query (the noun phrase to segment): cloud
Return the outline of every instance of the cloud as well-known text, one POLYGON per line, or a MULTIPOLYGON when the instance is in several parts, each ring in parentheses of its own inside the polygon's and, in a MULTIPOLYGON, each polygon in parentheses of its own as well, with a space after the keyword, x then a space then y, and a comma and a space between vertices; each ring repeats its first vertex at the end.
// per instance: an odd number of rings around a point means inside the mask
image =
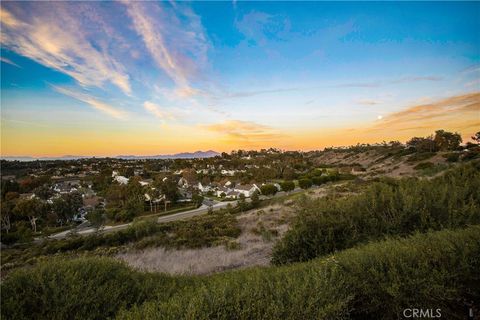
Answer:
POLYGON ((86 94, 79 92, 74 91, 66 88, 52 85, 51 86, 54 90, 60 93, 68 96, 88 104, 93 108, 117 119, 126 119, 127 115, 125 111, 116 108, 108 104, 86 94))
MULTIPOLYGON (((55 4, 43 3, 9 3, 2 5, 1 15, 2 19, 1 44, 5 47, 21 55, 29 58, 43 65, 61 72, 70 76, 83 86, 95 86, 100 87, 109 82, 121 89, 126 95, 131 93, 129 77, 124 68, 114 57, 115 48, 110 50, 105 45, 101 45, 98 39, 101 35, 108 39, 108 31, 105 24, 95 24, 95 33, 90 33, 86 31, 92 28, 90 24, 95 23, 90 19, 86 19, 81 13, 82 4, 56 2, 55 4)), ((95 10, 91 6, 90 11, 95 10)))
POLYGON ((444 99, 425 104, 410 106, 400 111, 385 116, 382 121, 377 121, 376 124, 366 129, 366 131, 393 131, 418 130, 419 128, 431 130, 442 128, 453 130, 463 130, 469 128, 480 127, 480 92, 476 92, 467 94, 449 97, 444 99))
POLYGON ((346 83, 335 85, 335 87, 351 87, 368 88, 379 87, 387 85, 406 83, 412 83, 426 81, 442 81, 444 78, 437 76, 407 76, 409 77, 404 77, 387 80, 381 80, 369 82, 360 82, 346 83))
POLYGON ((141 37, 146 48, 157 65, 174 83, 176 87, 175 93, 180 97, 188 97, 198 94, 199 90, 192 87, 192 83, 199 75, 200 71, 207 65, 209 44, 199 17, 189 8, 182 4, 169 5, 164 3, 148 2, 125 2, 128 14, 132 20, 134 29, 141 37))
POLYGON ((147 111, 156 117, 163 120, 167 119, 171 119, 175 118, 172 112, 171 112, 164 110, 158 105, 154 103, 149 101, 145 101, 143 105, 146 111, 147 111))
POLYGON ((2 61, 3 62, 19 68, 23 68, 9 59, 4 57, 0 57, 0 61, 2 61))
POLYGON ((372 106, 382 104, 383 102, 379 100, 367 99, 362 99, 355 102, 358 104, 369 106, 372 106))
POLYGON ((232 120, 228 120, 221 123, 201 126, 205 129, 214 132, 226 135, 231 140, 247 142, 247 141, 256 142, 262 142, 275 140, 281 138, 283 135, 276 130, 268 126, 263 125, 255 123, 250 121, 232 120))

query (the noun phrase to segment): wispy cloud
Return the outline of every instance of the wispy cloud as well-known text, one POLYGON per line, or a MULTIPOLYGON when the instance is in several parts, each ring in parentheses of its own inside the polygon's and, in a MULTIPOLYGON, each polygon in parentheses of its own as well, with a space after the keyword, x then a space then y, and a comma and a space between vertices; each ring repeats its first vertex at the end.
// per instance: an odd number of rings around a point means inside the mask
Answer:
POLYGON ((233 120, 227 120, 220 123, 201 126, 205 129, 214 132, 219 133, 224 135, 231 140, 243 142, 260 142, 271 141, 276 140, 282 137, 283 135, 273 128, 253 122, 249 121, 233 120))
POLYGON ((393 79, 385 80, 381 80, 369 82, 361 82, 343 83, 334 86, 337 87, 351 87, 368 88, 379 87, 387 85, 407 83, 412 83, 426 81, 434 81, 434 82, 443 80, 443 78, 438 76, 409 76, 403 77, 393 79))
POLYGON ((3 62, 19 68, 23 68, 9 59, 4 57, 0 57, 0 61, 2 61, 3 62))
POLYGON ((358 104, 364 105, 368 106, 371 106, 378 105, 383 103, 383 101, 371 99, 361 99, 355 102, 358 104))
POLYGON ((54 69, 70 76, 84 86, 96 86, 101 87, 108 82, 113 84, 127 94, 131 93, 129 77, 124 68, 114 57, 113 52, 98 43, 98 35, 107 31, 101 24, 96 25, 96 41, 90 38, 95 36, 86 32, 91 21, 84 18, 76 9, 81 8, 81 4, 56 2, 54 6, 43 3, 29 3, 22 6, 12 3, 3 4, 1 12, 2 17, 1 44, 5 47, 48 67, 54 69))
POLYGON ((381 131, 385 130, 392 131, 399 130, 397 131, 413 130, 421 128, 433 130, 440 128, 458 129, 458 130, 467 128, 480 127, 480 92, 473 93, 451 97, 429 103, 407 107, 403 110, 384 116, 382 121, 378 121, 372 126, 365 131, 381 131))
POLYGON ((200 70, 207 65, 207 55, 209 48, 209 44, 199 17, 188 7, 182 4, 172 4, 152 2, 123 2, 127 7, 127 11, 132 20, 134 28, 141 37, 146 48, 159 68, 163 70, 174 83, 176 87, 174 92, 180 97, 188 97, 196 94, 200 91, 192 87, 192 83, 199 74, 200 70))
POLYGON ((89 105, 93 108, 117 119, 126 119, 128 114, 124 111, 104 102, 103 102, 96 98, 84 93, 75 91, 70 89, 58 86, 52 85, 51 86, 54 90, 62 94, 66 95, 75 99, 83 102, 89 105))
POLYGON ((143 105, 145 110, 147 111, 159 119, 164 120, 169 119, 173 119, 175 118, 174 114, 170 111, 168 111, 161 107, 159 105, 149 101, 145 101, 143 105))

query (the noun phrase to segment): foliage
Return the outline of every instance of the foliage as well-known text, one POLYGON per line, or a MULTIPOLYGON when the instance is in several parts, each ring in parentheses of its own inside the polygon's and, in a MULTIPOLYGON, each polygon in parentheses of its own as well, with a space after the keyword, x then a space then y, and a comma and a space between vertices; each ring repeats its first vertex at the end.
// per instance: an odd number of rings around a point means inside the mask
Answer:
POLYGON ((457 162, 459 160, 460 154, 461 153, 449 153, 443 156, 446 158, 447 162, 457 162))
POLYGON ((159 275, 153 276, 133 271, 122 264, 105 258, 84 258, 73 260, 65 260, 57 259, 39 264, 33 269, 26 269, 15 271, 1 285, 1 313, 3 319, 104 319, 114 316, 119 309, 127 307, 144 300, 153 288, 154 284, 162 287, 162 291, 157 291, 160 296, 169 297, 169 288, 176 280, 159 275))
POLYGON ((300 188, 305 189, 306 189, 310 188, 313 184, 312 180, 307 178, 303 178, 305 179, 301 179, 298 181, 300 188))
POLYGON ((298 210, 298 215, 291 228, 280 242, 274 247, 273 262, 277 264, 307 260, 364 242, 381 238, 388 235, 406 235, 416 231, 424 232, 431 229, 451 228, 480 223, 480 161, 448 171, 442 176, 429 180, 407 179, 396 181, 390 179, 374 183, 362 194, 344 199, 314 200, 304 199, 298 210))
POLYGON ((278 190, 276 186, 272 184, 265 184, 260 187, 261 193, 264 195, 274 195, 276 194, 278 190))
POLYGON ((210 215, 199 216, 185 221, 178 221, 159 224, 152 220, 136 221, 127 228, 115 232, 82 236, 75 235, 65 239, 53 240, 30 246, 22 250, 16 249, 2 250, 2 264, 9 263, 15 263, 13 267, 27 263, 34 263, 38 257, 62 253, 91 251, 101 247, 116 247, 133 243, 138 248, 142 248, 154 246, 162 246, 168 248, 197 248, 221 244, 240 235, 241 231, 234 216, 221 211, 210 215))
POLYGON ((292 181, 284 181, 280 183, 281 189, 286 192, 291 191, 295 189, 295 183, 292 181))
POLYGON ((402 317, 402 311, 407 307, 419 306, 442 310, 442 316, 451 319, 463 319, 464 306, 461 299, 477 300, 480 296, 478 269, 480 265, 480 230, 478 226, 464 230, 436 232, 416 235, 407 239, 385 241, 347 250, 336 255, 304 263, 284 267, 258 268, 216 275, 197 282, 192 287, 169 299, 156 299, 120 312, 118 319, 265 319, 397 319, 402 317))

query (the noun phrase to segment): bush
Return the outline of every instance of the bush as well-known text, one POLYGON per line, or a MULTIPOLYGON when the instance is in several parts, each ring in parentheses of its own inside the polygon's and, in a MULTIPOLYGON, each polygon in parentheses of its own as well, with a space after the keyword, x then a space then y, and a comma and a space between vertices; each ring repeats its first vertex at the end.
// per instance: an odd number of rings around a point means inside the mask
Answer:
POLYGON ((385 241, 343 251, 333 256, 305 263, 281 267, 259 268, 221 274, 210 277, 170 299, 149 301, 128 311, 123 309, 117 319, 156 319, 160 317, 167 319, 400 319, 404 308, 418 307, 441 309, 443 318, 463 319, 463 299, 477 301, 480 297, 480 278, 478 272, 480 265, 480 228, 476 226, 463 230, 434 232, 416 235, 407 239, 385 241))
POLYGON ((1 285, 1 313, 3 319, 103 319, 114 316, 120 308, 127 307, 144 300, 151 287, 149 281, 145 281, 149 277, 133 271, 121 263, 101 258, 85 258, 77 260, 63 261, 58 259, 40 264, 34 268, 14 271, 1 285))
POLYGON ((406 179, 399 181, 391 179, 374 183, 361 195, 344 199, 323 199, 311 200, 304 198, 299 207, 299 212, 290 229, 274 248, 272 261, 278 264, 308 260, 319 256, 350 247, 362 242, 379 239, 387 235, 406 235, 416 231, 438 230, 444 228, 451 228, 480 223, 480 162, 457 168, 431 180, 406 179))
POLYGON ((300 188, 305 189, 306 189, 310 188, 313 184, 312 180, 310 179, 304 178, 306 179, 301 179, 299 180, 299 184, 300 188))
POLYGON ((261 193, 264 195, 275 195, 277 192, 278 191, 275 185, 271 184, 265 184, 260 187, 261 193))
POLYGON ((457 162, 459 160, 460 154, 461 153, 450 153, 443 156, 446 158, 447 162, 457 162))
POLYGON ((282 191, 289 192, 287 191, 291 191, 295 189, 295 183, 292 181, 283 181, 285 182, 281 182, 280 185, 282 189, 282 191))

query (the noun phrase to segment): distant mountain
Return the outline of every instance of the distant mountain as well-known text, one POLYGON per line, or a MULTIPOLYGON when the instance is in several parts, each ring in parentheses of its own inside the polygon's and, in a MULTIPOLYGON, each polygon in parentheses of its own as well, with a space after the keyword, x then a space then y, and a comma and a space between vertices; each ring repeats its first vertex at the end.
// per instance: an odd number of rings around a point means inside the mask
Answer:
MULTIPOLYGON (((216 157, 219 153, 212 150, 206 151, 187 152, 168 155, 137 156, 135 155, 119 155, 112 158, 125 159, 127 160, 130 159, 182 159, 205 158, 216 157)), ((64 155, 66 156, 54 157, 42 157, 20 156, 11 156, 1 157, 2 160, 17 161, 24 161, 47 160, 71 160, 82 159, 95 158, 92 156, 86 156, 64 155)), ((99 158, 104 158, 102 157, 96 157, 99 158)))
POLYGON ((217 156, 219 153, 215 151, 211 150, 207 150, 209 151, 204 151, 188 152, 180 153, 169 155, 158 155, 146 156, 124 155, 120 155, 115 157, 115 158, 126 159, 183 159, 204 158, 208 158, 217 156))

